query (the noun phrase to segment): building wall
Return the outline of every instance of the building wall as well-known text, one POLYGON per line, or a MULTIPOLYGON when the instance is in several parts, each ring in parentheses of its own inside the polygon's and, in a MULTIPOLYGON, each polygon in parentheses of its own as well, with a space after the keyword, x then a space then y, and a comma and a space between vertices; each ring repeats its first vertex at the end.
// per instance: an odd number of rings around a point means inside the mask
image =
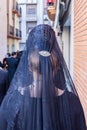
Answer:
POLYGON ((15 52, 15 51, 19 50, 19 44, 17 39, 13 39, 9 38, 7 41, 8 45, 9 43, 9 49, 8 50, 11 54, 11 52, 15 52))
POLYGON ((26 41, 26 4, 21 5, 20 3, 20 5, 23 11, 22 12, 22 16, 20 20, 21 24, 22 36, 22 38, 20 42, 25 43, 26 41))
POLYGON ((44 16, 43 18, 44 12, 44 0, 19 0, 19 4, 21 7, 23 11, 22 12, 22 17, 20 19, 22 34, 22 39, 20 41, 20 50, 22 50, 23 49, 26 42, 27 36, 28 38, 29 33, 33 27, 34 27, 39 24, 42 24, 44 20, 44 16))
POLYGON ((7 1, 5 0, 1 1, 0 2, 0 58, 1 62, 2 60, 5 56, 7 51, 7 16, 6 18, 7 12, 7 6, 6 5, 7 1), (4 22, 3 23, 3 21, 4 21, 4 22))
POLYGON ((26 2, 31 3, 37 3, 37 0, 26 0, 26 2))
POLYGON ((70 73, 73 80, 73 72, 74 64, 73 66, 74 62, 73 63, 74 59, 74 0, 72 0, 71 3, 71 13, 70 18, 71 16, 71 20, 70 24, 71 22, 70 35, 70 73))
POLYGON ((8 0, 9 2, 9 7, 8 5, 9 10, 8 8, 9 14, 9 22, 12 26, 13 25, 12 12, 13 5, 13 1, 12 0, 8 0))
MULTIPOLYGON (((18 3, 18 0, 8 0, 7 1, 8 12, 7 19, 7 25, 14 27, 14 35, 16 35, 16 29, 19 29, 19 18, 17 14, 12 12, 13 6, 15 1, 18 3)), ((8 46, 8 50, 10 53, 14 51, 12 50, 16 51, 19 50, 19 39, 15 36, 12 37, 8 36, 7 41, 8 46)))
POLYGON ((70 28, 67 26, 66 25, 63 29, 62 38, 63 48, 62 52, 63 50, 63 54, 68 68, 70 67, 70 28))
POLYGON ((44 13, 44 0, 37 0, 37 24, 40 25, 38 24, 43 24, 43 23, 44 15, 43 17, 44 13))
POLYGON ((85 0, 79 0, 79 2, 76 0, 74 0, 74 81, 82 103, 84 109, 86 120, 87 122, 87 1, 85 0))
POLYGON ((33 27, 37 25, 37 12, 35 12, 35 13, 31 10, 35 8, 37 11, 37 5, 35 0, 33 1, 23 0, 25 1, 19 0, 19 4, 21 7, 23 11, 22 12, 22 17, 20 19, 21 28, 22 34, 22 39, 20 41, 19 50, 23 50, 26 42, 26 40, 28 37, 29 32, 33 27))

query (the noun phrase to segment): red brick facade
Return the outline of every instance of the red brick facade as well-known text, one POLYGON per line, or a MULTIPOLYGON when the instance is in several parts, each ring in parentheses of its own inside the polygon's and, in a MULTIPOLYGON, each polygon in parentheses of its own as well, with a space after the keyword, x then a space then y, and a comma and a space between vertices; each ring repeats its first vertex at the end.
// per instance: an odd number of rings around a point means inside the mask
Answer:
POLYGON ((82 103, 84 109, 86 120, 87 122, 87 0, 74 0, 74 80, 77 90, 79 94, 80 99, 82 103))

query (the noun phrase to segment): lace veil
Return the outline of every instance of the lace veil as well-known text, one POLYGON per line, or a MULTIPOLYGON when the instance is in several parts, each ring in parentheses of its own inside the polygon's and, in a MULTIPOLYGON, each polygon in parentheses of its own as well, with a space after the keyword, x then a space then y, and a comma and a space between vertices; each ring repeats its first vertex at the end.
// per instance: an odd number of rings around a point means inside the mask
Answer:
MULTIPOLYGON (((8 123, 7 130, 14 130, 14 127, 18 128, 18 130, 59 130, 60 128, 60 115, 58 105, 59 107, 59 101, 58 97, 65 91, 71 92, 72 93, 78 97, 77 94, 76 90, 65 62, 63 56, 56 39, 55 34, 55 33, 52 28, 48 25, 39 25, 33 29, 30 33, 28 38, 26 42, 25 48, 21 57, 21 59, 19 65, 12 81, 10 85, 10 87, 7 93, 1 106, 1 110, 5 111, 7 121, 8 123)), ((66 114, 65 115, 64 119, 66 130, 68 130, 68 126, 70 130, 71 130, 71 120, 69 116, 68 116, 70 111, 69 109, 69 105, 67 97, 67 94, 65 94, 64 97, 64 101, 61 100, 61 104, 63 104, 63 108, 62 108, 66 114)))

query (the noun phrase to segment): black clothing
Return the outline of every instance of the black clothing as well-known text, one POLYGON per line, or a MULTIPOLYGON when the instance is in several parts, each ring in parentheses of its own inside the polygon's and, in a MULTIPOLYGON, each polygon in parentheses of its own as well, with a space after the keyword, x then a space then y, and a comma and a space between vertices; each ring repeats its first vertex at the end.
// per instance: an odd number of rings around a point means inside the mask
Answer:
MULTIPOLYGON (((56 96, 55 99, 55 103, 56 119, 59 119, 55 121, 59 123, 59 127, 58 124, 57 125, 55 129, 53 126, 53 130, 86 130, 85 120, 83 110, 80 102, 77 96, 70 92, 66 91, 60 96, 56 96), (68 110, 70 111, 69 116, 67 112, 67 111, 62 108, 65 108, 66 102, 65 104, 64 99, 65 97, 66 95, 68 100, 67 100, 69 104, 69 108, 68 110), (69 121, 69 117, 72 123, 70 127, 70 125, 68 119, 69 121), (67 120, 65 123, 65 119, 67 119, 67 120), (67 127, 68 124, 68 129, 67 127)), ((26 99, 25 94, 23 100, 21 101, 23 101, 20 105, 19 111, 15 117, 15 122, 13 130, 22 130, 22 125, 19 124, 25 124, 24 128, 26 128, 23 130, 28 130, 32 128, 32 130, 42 130, 43 127, 43 130, 50 130, 51 128, 50 129, 50 124, 47 122, 43 122, 45 123, 46 126, 42 126, 45 125, 42 123, 43 121, 42 119, 43 115, 41 114, 42 112, 42 108, 41 104, 42 100, 41 98, 29 98, 28 93, 28 91, 26 91, 28 97, 28 101, 26 101, 26 99), (31 115, 30 110, 32 107, 32 113, 33 115, 31 115), (35 102, 31 104, 31 107, 29 103, 29 102, 33 102, 31 101, 35 102), (34 114, 37 113, 37 109, 38 109, 38 115, 34 114), (23 113, 26 112, 26 114, 24 117, 23 113), (37 108, 37 105, 39 105, 39 107, 37 108), (37 127, 37 123, 38 121, 38 125, 37 127), (30 119, 30 123, 29 121, 30 119), (34 116, 34 119, 33 117, 34 116), (38 120, 35 120, 36 119, 38 120)), ((4 124, 5 125, 1 125, 0 126, 4 129, 2 130, 7 130, 7 125, 6 118, 4 114, 3 111, 0 113, 3 113, 2 116, 3 114, 2 119, 3 119, 2 124, 3 124, 4 121, 4 124)), ((46 119, 45 120, 47 121, 47 117, 48 115, 44 113, 44 115, 45 117, 46 115, 46 119)))
POLYGON ((1 104, 3 99, 6 94, 7 90, 8 90, 9 84, 8 72, 4 70, 0 69, 0 106, 1 104))
MULTIPOLYGON (((33 29, 29 34, 29 36, 26 42, 25 48, 22 55, 21 59, 16 72, 15 73, 14 77, 10 85, 10 87, 3 101, 0 110, 2 114, 4 112, 5 117, 7 124, 6 129, 9 130, 86 130, 84 115, 78 95, 71 77, 65 62, 61 51, 58 45, 56 38, 55 33, 52 28, 48 25, 39 25, 33 29)), ((3 120, 1 124, 0 128, 3 128, 3 120)))
POLYGON ((17 59, 13 57, 10 57, 6 59, 6 60, 8 67, 9 79, 10 83, 11 81, 12 80, 18 65, 18 60, 17 59))
POLYGON ((0 60, 0 66, 2 69, 3 65, 0 60))
POLYGON ((60 130, 86 130, 86 123, 85 121, 83 109, 80 102, 78 97, 74 94, 70 92, 66 91, 65 91, 63 95, 59 96, 56 98, 56 102, 59 102, 55 104, 59 104, 56 106, 56 108, 59 112, 60 116, 59 115, 55 115, 61 118, 60 119, 60 130), (64 98, 67 97, 68 101, 67 99, 69 105, 69 109, 68 107, 66 112, 66 108, 65 110, 62 108, 65 108, 66 102, 65 100, 64 102, 64 98), (70 124, 72 125, 70 126, 69 122, 69 117, 72 123, 70 124), (70 112, 68 116, 67 110, 68 111, 70 112), (66 123, 65 120, 63 119, 67 118, 67 119, 66 123), (69 126, 71 127, 70 128, 67 128, 67 126, 69 126))
MULTIPOLYGON (((32 128, 32 130, 42 130, 43 127, 43 130, 51 130, 49 129, 58 130, 86 130, 85 120, 84 116, 83 109, 80 102, 78 97, 74 94, 70 92, 66 91, 60 96, 56 96, 55 99, 55 106, 56 118, 55 116, 56 120, 55 119, 56 123, 60 123, 58 124, 60 125, 56 124, 56 127, 51 125, 52 128, 50 128, 50 123, 51 123, 52 123, 52 120, 51 119, 49 120, 50 122, 49 122, 48 123, 49 112, 47 112, 51 109, 47 110, 46 109, 44 115, 45 117, 44 125, 43 122, 42 107, 41 103, 43 102, 42 99, 40 98, 36 99, 38 98, 29 98, 27 102, 25 96, 24 100, 23 104, 22 104, 24 108, 24 112, 23 111, 22 109, 20 109, 20 113, 19 114, 21 115, 20 118, 25 111, 26 113, 26 114, 22 120, 22 117, 19 121, 19 125, 16 123, 14 123, 18 125, 14 127, 18 128, 16 129, 18 130, 22 130, 22 128, 20 128, 20 124, 23 123, 25 124, 25 130, 28 130, 32 128), (67 97, 67 102, 68 100, 69 107, 66 112, 66 109, 62 109, 66 107, 66 101, 64 101, 64 98, 67 97), (72 123, 70 126, 69 122, 69 117, 72 123), (32 114, 34 115, 31 115, 30 111, 32 108, 32 114), (31 102, 33 101, 33 102, 31 105, 31 107, 29 103, 31 102), (37 112, 38 110, 38 115, 36 114, 37 112), (67 111, 69 111, 69 115, 68 113, 67 111), (31 120, 30 121, 30 122, 27 121, 31 120), (66 121, 64 120, 67 119, 66 121), (37 125, 38 123, 38 127, 37 125)), ((27 94, 28 96, 28 91, 26 92, 27 94)), ((47 106, 47 102, 44 102, 46 104, 47 106)), ((17 119, 16 117, 16 121, 17 123, 17 119)), ((14 130, 16 130, 15 128, 14 130)))

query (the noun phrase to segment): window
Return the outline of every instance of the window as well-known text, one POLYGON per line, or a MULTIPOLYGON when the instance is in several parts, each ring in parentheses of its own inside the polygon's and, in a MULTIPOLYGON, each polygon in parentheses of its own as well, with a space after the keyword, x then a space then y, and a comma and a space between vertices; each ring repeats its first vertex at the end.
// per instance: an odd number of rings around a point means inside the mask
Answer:
POLYGON ((21 20, 19 23, 19 30, 21 30, 21 20))
POLYGON ((12 52, 15 52, 15 46, 16 45, 12 44, 12 52))
POLYGON ((7 52, 9 52, 9 45, 7 45, 7 52))
POLYGON ((19 49, 20 51, 24 50, 25 46, 25 43, 21 42, 19 44, 19 49))
POLYGON ((47 15, 47 8, 44 8, 44 15, 47 15))
POLYGON ((37 24, 37 22, 26 22, 26 34, 28 34, 37 24))
POLYGON ((37 14, 37 10, 36 5, 27 5, 26 10, 26 15, 36 15, 37 14))

